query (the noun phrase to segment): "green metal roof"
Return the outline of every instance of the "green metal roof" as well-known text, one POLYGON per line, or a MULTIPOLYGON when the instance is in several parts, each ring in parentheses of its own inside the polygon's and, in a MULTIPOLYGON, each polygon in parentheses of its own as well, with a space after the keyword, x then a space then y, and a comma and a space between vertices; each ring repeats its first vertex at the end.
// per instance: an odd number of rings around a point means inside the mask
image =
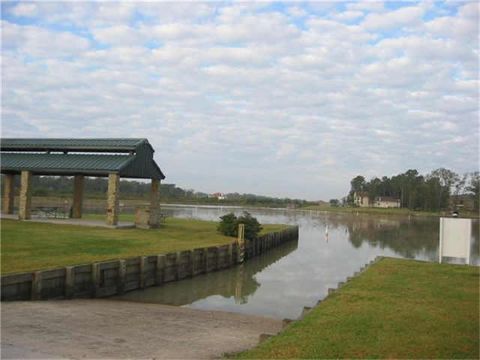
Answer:
POLYGON ((101 152, 129 152, 134 151, 140 146, 144 144, 149 144, 147 139, 110 138, 100 139, 67 138, 63 139, 57 138, 36 138, 32 139, 24 138, 2 138, 0 141, 0 147, 2 151, 54 151, 101 152))
POLYGON ((18 173, 24 170, 28 170, 38 175, 70 175, 81 174, 95 176, 106 176, 110 173, 115 172, 124 177, 139 178, 164 179, 164 175, 153 159, 153 149, 146 139, 0 139, 0 167, 2 173, 18 173), (110 154, 114 152, 119 153, 128 152, 128 154, 110 154), (81 152, 90 152, 85 155, 81 152))
POLYGON ((79 173, 83 171, 100 172, 117 172, 130 161, 135 157, 132 155, 96 155, 74 154, 36 154, 14 153, 1 153, 1 168, 5 171, 14 171, 20 169, 24 170, 37 171, 68 172, 75 172, 79 173))

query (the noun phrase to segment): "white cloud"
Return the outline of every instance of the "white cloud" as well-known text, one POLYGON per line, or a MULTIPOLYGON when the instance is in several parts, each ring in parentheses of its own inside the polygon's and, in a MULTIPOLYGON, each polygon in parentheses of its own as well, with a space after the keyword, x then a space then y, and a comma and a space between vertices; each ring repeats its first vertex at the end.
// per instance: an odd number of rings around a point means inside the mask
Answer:
POLYGON ((308 13, 303 8, 296 6, 289 6, 287 10, 288 14, 294 17, 300 18, 303 17, 307 16, 308 13))
POLYGON ((428 32, 437 37, 454 39, 458 41, 467 41, 473 44, 474 43, 478 44, 478 34, 479 26, 478 17, 443 17, 437 18, 425 23, 425 27, 428 32))
POLYGON ((109 27, 101 28, 96 28, 91 31, 96 41, 106 44, 111 45, 118 45, 122 46, 126 45, 133 46, 138 46, 143 45, 141 41, 145 38, 137 31, 139 30, 123 25, 118 25, 109 27))
POLYGON ((333 18, 337 20, 344 21, 348 21, 357 19, 363 16, 365 14, 361 11, 345 11, 334 15, 333 18))
POLYGON ((34 3, 21 3, 17 5, 11 10, 12 14, 18 17, 32 17, 36 15, 37 15, 37 5, 34 3))
POLYGON ((367 15, 365 19, 362 24, 362 26, 369 30, 381 30, 386 29, 401 28, 405 26, 414 25, 419 24, 424 13, 424 9, 420 6, 410 6, 408 7, 404 7, 397 10, 386 13, 382 13, 380 14, 374 13, 367 15))
POLYGON ((346 6, 348 10, 359 10, 367 12, 382 12, 385 10, 383 1, 358 1, 360 2, 356 2, 348 3, 346 6))
POLYGON ((11 50, 15 50, 27 56, 40 57, 71 56, 77 55, 88 49, 90 44, 88 40, 82 37, 73 34, 69 32, 52 31, 36 26, 21 26, 4 21, 2 23, 2 46, 11 50))

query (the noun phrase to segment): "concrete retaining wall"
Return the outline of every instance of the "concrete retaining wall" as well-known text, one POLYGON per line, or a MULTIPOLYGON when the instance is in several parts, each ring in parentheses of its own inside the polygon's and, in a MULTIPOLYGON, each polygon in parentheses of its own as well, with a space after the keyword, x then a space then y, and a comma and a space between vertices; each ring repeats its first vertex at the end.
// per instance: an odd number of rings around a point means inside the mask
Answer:
MULTIPOLYGON (((1 276, 1 301, 24 300, 36 300, 70 298, 105 297, 129 291, 179 280, 208 272, 220 270, 236 265, 239 248, 238 243, 234 242, 227 245, 175 252, 95 263, 87 265, 69 266, 62 268, 1 276)), ((282 231, 266 234, 252 241, 245 241, 245 258, 248 259, 261 254, 290 240, 298 239, 298 227, 292 227, 282 231)))

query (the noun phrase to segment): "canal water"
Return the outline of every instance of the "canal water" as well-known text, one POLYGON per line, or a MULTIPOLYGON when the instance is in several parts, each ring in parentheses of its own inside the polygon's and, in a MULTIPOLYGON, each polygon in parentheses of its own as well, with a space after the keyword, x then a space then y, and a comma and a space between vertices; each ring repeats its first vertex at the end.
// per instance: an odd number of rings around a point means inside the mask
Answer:
MULTIPOLYGON (((378 255, 432 261, 438 261, 439 218, 430 217, 384 216, 361 214, 340 214, 312 211, 248 209, 262 224, 277 223, 299 225, 299 239, 286 244, 263 255, 252 259, 244 264, 225 270, 197 276, 193 278, 128 293, 115 298, 123 300, 184 306, 197 309, 218 310, 259 315, 277 318, 298 318, 304 306, 313 306, 327 295, 328 288, 333 288, 378 255)), ((215 220, 228 212, 241 213, 242 208, 211 207, 165 206, 162 210, 175 217, 215 220)), ((472 264, 479 265, 479 222, 474 220, 472 232, 472 264)))

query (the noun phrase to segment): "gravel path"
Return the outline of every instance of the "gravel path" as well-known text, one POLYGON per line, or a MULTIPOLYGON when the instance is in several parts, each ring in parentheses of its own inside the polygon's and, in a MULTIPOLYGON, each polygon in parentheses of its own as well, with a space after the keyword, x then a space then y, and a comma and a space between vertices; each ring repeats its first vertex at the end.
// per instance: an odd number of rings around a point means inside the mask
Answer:
POLYGON ((204 311, 172 306, 153 304, 147 304, 110 300, 88 300, 51 301, 7 302, 1 303, 1 359, 12 358, 130 358, 169 359, 200 359, 221 357, 223 353, 240 351, 256 345, 260 333, 277 333, 281 328, 281 321, 262 317, 214 311, 204 311))

